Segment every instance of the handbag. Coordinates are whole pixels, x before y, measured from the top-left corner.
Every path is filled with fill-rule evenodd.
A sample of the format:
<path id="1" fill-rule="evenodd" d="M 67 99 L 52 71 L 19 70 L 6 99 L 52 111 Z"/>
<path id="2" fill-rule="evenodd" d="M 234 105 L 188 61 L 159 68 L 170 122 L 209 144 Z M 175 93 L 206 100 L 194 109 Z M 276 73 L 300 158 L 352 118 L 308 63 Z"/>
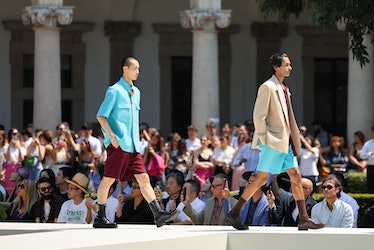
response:
<path id="1" fill-rule="evenodd" d="M 154 154 L 152 157 L 148 166 L 148 174 L 157 178 L 161 178 L 162 172 L 166 171 L 165 170 L 164 160 L 163 157 L 157 154 Z"/>
<path id="2" fill-rule="evenodd" d="M 26 167 L 33 167 L 35 165 L 34 162 L 34 158 L 36 158 L 32 155 L 30 156 L 26 155 L 24 158 L 23 162 L 22 163 L 23 166 Z"/>
<path id="3" fill-rule="evenodd" d="M 32 155 L 30 156 L 26 155 L 24 158 L 23 162 L 22 160 L 22 165 L 25 167 L 33 167 L 39 164 L 39 158 L 36 156 Z"/>

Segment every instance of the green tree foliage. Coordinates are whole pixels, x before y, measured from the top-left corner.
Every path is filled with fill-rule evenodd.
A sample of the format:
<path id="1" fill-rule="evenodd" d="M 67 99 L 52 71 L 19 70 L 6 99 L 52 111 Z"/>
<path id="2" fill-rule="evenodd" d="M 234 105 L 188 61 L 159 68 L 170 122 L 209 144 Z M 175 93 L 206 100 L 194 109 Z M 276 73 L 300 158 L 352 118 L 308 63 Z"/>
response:
<path id="1" fill-rule="evenodd" d="M 304 11 L 308 10 L 311 14 L 310 18 L 313 24 L 326 28 L 334 26 L 339 22 L 345 23 L 345 28 L 350 37 L 350 49 L 355 60 L 359 61 L 362 66 L 369 62 L 367 48 L 363 43 L 363 35 L 374 31 L 374 0 L 257 0 L 259 3 L 260 11 L 264 14 L 265 18 L 271 16 L 269 15 L 277 14 L 285 21 L 289 19 L 291 15 L 295 15 L 296 18 Z"/>

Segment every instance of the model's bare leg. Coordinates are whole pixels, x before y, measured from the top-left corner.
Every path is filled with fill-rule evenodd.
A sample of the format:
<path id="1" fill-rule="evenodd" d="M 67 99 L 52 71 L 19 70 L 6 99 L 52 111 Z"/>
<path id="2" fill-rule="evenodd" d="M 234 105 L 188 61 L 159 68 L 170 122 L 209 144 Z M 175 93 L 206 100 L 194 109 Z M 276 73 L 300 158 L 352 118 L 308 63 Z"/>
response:
<path id="1" fill-rule="evenodd" d="M 97 192 L 98 202 L 98 204 L 106 204 L 107 199 L 108 197 L 108 193 L 111 185 L 114 183 L 115 179 L 110 177 L 106 177 L 104 176 L 100 182 Z"/>
<path id="2" fill-rule="evenodd" d="M 148 175 L 149 174 L 144 173 L 142 174 L 135 174 L 134 176 L 138 183 L 142 194 L 146 201 L 149 203 L 156 199 L 156 197 L 153 189 L 150 183 L 150 179 Z"/>
<path id="3" fill-rule="evenodd" d="M 157 227 L 161 227 L 162 226 L 168 222 L 173 220 L 178 216 L 179 212 L 179 211 L 176 210 L 170 213 L 166 212 L 162 210 L 151 185 L 150 186 L 150 181 L 149 177 L 147 173 L 143 173 L 139 174 L 134 175 L 139 185 L 142 194 L 145 199 L 148 203 L 154 216 L 154 220 Z"/>

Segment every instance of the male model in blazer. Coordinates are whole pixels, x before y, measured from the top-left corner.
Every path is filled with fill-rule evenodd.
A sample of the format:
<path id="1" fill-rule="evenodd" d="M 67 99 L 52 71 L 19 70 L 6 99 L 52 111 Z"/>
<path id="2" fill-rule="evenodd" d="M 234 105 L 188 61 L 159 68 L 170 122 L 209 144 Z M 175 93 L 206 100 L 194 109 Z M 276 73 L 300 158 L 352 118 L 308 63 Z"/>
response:
<path id="1" fill-rule="evenodd" d="M 239 214 L 242 207 L 245 203 L 255 192 L 258 189 L 266 183 L 270 174 L 279 174 L 287 171 L 291 181 L 292 191 L 299 210 L 299 230 L 316 229 L 324 226 L 321 224 L 315 224 L 309 217 L 306 210 L 303 192 L 303 188 L 301 184 L 301 175 L 299 171 L 296 156 L 301 154 L 299 132 L 292 108 L 289 89 L 283 80 L 289 76 L 292 69 L 289 57 L 284 52 L 271 55 L 269 65 L 272 73 L 272 77 L 262 84 L 259 88 L 253 114 L 253 118 L 255 130 L 253 139 L 252 146 L 260 149 L 259 160 L 257 168 L 258 175 L 252 184 L 247 186 L 236 205 L 229 213 L 226 218 L 227 222 L 241 231 L 249 228 L 241 223 Z"/>

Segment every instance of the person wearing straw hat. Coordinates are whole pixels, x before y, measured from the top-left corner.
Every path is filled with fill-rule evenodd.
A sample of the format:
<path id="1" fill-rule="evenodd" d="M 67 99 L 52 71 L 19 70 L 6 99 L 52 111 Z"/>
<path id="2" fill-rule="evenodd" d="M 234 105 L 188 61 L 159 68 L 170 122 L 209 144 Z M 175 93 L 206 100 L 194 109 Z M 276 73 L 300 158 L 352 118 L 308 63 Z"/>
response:
<path id="1" fill-rule="evenodd" d="M 84 196 L 87 192 L 87 187 L 89 182 L 89 178 L 85 175 L 78 172 L 73 176 L 72 180 L 65 180 L 68 184 L 68 194 L 69 200 L 65 201 L 62 206 L 60 212 L 58 216 L 57 222 L 61 223 L 78 224 L 89 224 L 92 222 L 92 218 L 88 212 L 88 208 L 86 204 L 86 199 Z"/>
<path id="2" fill-rule="evenodd" d="M 104 139 L 104 143 L 107 153 L 107 158 L 104 169 L 104 175 L 98 188 L 98 202 L 99 210 L 94 222 L 93 227 L 98 228 L 113 228 L 117 227 L 116 223 L 112 223 L 106 218 L 105 211 L 108 192 L 111 185 L 117 179 L 120 181 L 127 181 L 131 180 L 135 177 L 139 185 L 142 194 L 148 203 L 154 216 L 154 220 L 157 227 L 159 227 L 174 219 L 178 214 L 177 210 L 170 213 L 162 210 L 150 183 L 150 179 L 147 173 L 140 150 L 139 125 L 140 95 L 140 90 L 132 83 L 138 78 L 140 65 L 138 60 L 133 57 L 125 57 L 121 64 L 122 76 L 119 81 L 108 87 L 104 100 L 100 106 L 97 115 L 97 119 L 102 128 Z"/>

